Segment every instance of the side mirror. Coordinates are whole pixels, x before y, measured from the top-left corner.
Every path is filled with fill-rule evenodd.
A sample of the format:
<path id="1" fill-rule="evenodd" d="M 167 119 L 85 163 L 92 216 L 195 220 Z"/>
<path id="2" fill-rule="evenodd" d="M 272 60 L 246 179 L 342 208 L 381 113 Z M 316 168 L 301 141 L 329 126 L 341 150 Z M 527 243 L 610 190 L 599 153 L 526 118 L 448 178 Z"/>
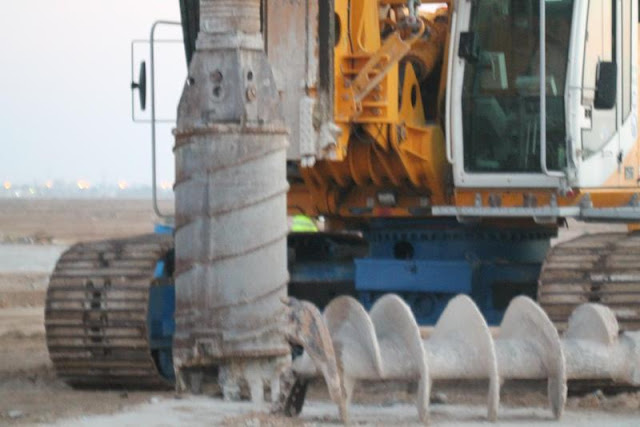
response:
<path id="1" fill-rule="evenodd" d="M 604 110 L 611 109 L 616 105 L 617 89 L 617 64 L 614 62 L 599 62 L 598 65 L 594 108 Z"/>
<path id="2" fill-rule="evenodd" d="M 480 55 L 480 46 L 478 34 L 474 32 L 461 32 L 460 35 L 458 51 L 458 56 L 463 59 L 471 63 L 475 63 L 479 61 Z"/>
<path id="3" fill-rule="evenodd" d="M 140 65 L 139 75 L 138 82 L 131 82 L 131 90 L 139 90 L 139 98 L 141 109 L 144 110 L 146 109 L 146 92 L 147 88 L 146 79 L 146 63 L 144 60 Z"/>

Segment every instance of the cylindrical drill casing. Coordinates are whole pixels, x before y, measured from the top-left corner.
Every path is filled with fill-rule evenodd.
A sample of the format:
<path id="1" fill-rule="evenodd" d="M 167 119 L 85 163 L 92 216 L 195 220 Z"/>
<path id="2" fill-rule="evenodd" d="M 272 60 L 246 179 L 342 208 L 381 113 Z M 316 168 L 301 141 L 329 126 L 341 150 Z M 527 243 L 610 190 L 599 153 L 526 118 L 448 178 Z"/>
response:
<path id="1" fill-rule="evenodd" d="M 180 372 L 184 369 L 215 367 L 219 372 L 219 381 L 226 397 L 237 398 L 241 388 L 248 385 L 252 399 L 261 400 L 262 384 L 279 377 L 279 370 L 288 362 L 290 349 L 283 332 L 283 303 L 287 285 L 286 158 L 287 136 L 278 105 L 278 94 L 271 69 L 264 53 L 260 25 L 260 0 L 212 1 L 201 0 L 201 29 L 178 111 L 175 152 L 176 168 L 176 272 L 176 328 L 174 342 L 174 362 L 178 376 L 178 388 L 185 388 Z"/>

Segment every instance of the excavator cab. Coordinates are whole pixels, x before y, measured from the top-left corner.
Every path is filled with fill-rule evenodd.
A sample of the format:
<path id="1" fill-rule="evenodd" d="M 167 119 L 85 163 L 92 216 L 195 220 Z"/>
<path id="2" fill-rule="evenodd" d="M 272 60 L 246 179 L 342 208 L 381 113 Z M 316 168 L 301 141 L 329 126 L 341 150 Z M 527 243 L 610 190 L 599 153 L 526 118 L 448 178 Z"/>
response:
<path id="1" fill-rule="evenodd" d="M 466 43 L 477 43 L 476 56 L 467 58 L 465 65 L 461 106 L 464 142 L 464 169 L 471 173 L 540 173 L 540 72 L 539 13 L 536 2 L 489 2 L 477 2 L 473 11 Z M 562 170 L 566 165 L 566 148 L 565 91 L 572 13 L 571 1 L 559 1 L 548 13 L 549 20 L 553 22 L 553 35 L 547 36 L 547 74 L 546 78 L 547 124 L 547 167 L 552 170 Z"/>
<path id="2" fill-rule="evenodd" d="M 448 134 L 456 188 L 575 188 L 583 189 L 637 185 L 638 163 L 634 153 L 637 136 L 637 24 L 637 3 L 630 1 L 579 2 L 572 0 L 537 1 L 490 0 L 477 2 L 459 2 L 456 14 L 457 38 L 450 60 L 452 71 L 449 87 Z"/>

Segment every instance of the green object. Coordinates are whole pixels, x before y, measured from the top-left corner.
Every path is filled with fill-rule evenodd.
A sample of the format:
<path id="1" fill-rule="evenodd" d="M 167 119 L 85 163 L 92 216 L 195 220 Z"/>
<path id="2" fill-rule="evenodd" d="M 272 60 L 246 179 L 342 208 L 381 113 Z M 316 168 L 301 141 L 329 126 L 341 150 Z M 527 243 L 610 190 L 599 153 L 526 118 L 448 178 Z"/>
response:
<path id="1" fill-rule="evenodd" d="M 315 224 L 312 219 L 304 215 L 295 215 L 292 220 L 291 231 L 294 232 L 316 232 L 319 230 Z"/>

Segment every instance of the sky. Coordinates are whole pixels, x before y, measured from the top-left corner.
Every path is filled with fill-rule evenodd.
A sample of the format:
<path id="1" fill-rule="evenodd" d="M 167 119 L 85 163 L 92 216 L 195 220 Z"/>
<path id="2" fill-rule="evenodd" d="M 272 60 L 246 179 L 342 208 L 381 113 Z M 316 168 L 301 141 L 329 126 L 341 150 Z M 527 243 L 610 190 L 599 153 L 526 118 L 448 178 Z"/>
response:
<path id="1" fill-rule="evenodd" d="M 179 21 L 179 0 L 47 0 L 5 1 L 0 16 L 0 182 L 7 181 L 25 184 L 39 184 L 51 180 L 75 181 L 83 179 L 93 183 L 111 183 L 124 180 L 133 184 L 151 184 L 150 125 L 133 123 L 131 116 L 131 43 L 133 39 L 148 39 L 151 26 L 158 19 Z M 158 80 L 158 108 L 163 118 L 175 119 L 175 110 L 186 69 L 183 52 L 176 43 L 160 45 L 157 50 L 159 63 Z M 171 124 L 159 125 L 158 167 L 159 181 L 174 181 Z M 179 29 L 161 28 L 158 33 L 160 38 L 175 39 L 179 37 Z M 140 46 L 136 51 L 136 70 L 141 56 L 148 56 L 148 46 Z"/>

